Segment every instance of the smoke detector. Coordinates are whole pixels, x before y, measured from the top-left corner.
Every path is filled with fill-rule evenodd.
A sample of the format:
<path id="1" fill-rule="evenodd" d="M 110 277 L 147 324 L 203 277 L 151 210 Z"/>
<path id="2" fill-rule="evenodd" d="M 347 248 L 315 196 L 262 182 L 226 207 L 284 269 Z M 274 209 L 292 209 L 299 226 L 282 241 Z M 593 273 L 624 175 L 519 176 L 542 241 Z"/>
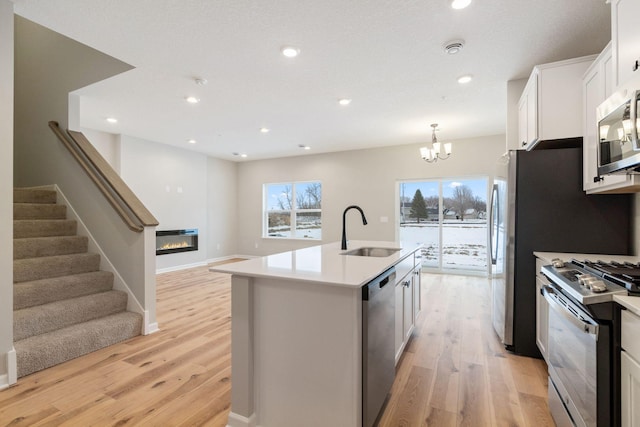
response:
<path id="1" fill-rule="evenodd" d="M 443 46 L 444 51 L 449 54 L 454 55 L 452 54 L 457 54 L 464 46 L 464 40 L 452 40 L 450 41 L 445 43 Z"/>

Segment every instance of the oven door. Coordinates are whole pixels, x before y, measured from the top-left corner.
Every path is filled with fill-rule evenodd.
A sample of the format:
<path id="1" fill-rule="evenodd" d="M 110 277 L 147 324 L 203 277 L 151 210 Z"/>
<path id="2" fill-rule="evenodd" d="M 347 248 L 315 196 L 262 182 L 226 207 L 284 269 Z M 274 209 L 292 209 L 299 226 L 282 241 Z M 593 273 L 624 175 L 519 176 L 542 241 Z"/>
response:
<path id="1" fill-rule="evenodd" d="M 545 286 L 544 295 L 549 304 L 549 340 L 548 345 L 549 367 L 549 374 L 553 383 L 566 410 L 576 426 L 597 426 L 597 342 L 600 325 L 579 306 L 551 286 Z M 553 417 L 557 419 L 562 418 L 559 413 Z"/>

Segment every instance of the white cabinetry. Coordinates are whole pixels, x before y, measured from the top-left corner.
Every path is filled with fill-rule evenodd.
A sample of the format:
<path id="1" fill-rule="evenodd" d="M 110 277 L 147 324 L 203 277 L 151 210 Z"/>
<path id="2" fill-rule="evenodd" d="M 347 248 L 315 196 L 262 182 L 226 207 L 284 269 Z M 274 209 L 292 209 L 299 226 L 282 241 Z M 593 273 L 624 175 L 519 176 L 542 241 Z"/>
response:
<path id="1" fill-rule="evenodd" d="M 598 164 L 599 137 L 597 127 L 596 108 L 613 93 L 615 80 L 612 53 L 612 44 L 610 43 L 595 60 L 583 76 L 582 86 L 583 98 L 583 131 L 584 135 L 583 146 L 583 189 L 588 193 L 620 193 L 637 191 L 636 187 L 640 184 L 640 179 L 637 175 L 619 174 L 604 175 L 599 177 L 597 172 Z"/>
<path id="2" fill-rule="evenodd" d="M 395 290 L 395 345 L 396 363 L 397 363 L 413 331 L 416 319 L 420 310 L 420 298 L 421 294 L 420 290 L 421 282 L 420 274 L 421 266 L 419 263 L 419 258 L 415 259 L 410 255 L 411 269 L 408 273 L 405 268 L 409 260 L 405 260 L 396 266 L 396 274 L 400 279 L 396 281 Z M 400 275 L 397 271 L 401 271 Z M 407 272 L 403 276 L 403 272 Z"/>
<path id="3" fill-rule="evenodd" d="M 534 67 L 518 104 L 519 130 L 518 146 L 510 149 L 530 149 L 540 141 L 581 137 L 583 132 L 582 125 L 582 97 L 581 80 L 585 71 L 597 56 L 593 55 L 540 65 Z"/>
<path id="4" fill-rule="evenodd" d="M 637 0 L 611 0 L 612 54 L 615 73 L 615 86 L 622 84 L 629 80 L 636 73 L 640 73 L 637 61 L 640 61 L 640 26 L 638 26 L 638 16 L 640 16 L 640 2 Z"/>
<path id="5" fill-rule="evenodd" d="M 622 333 L 621 342 L 622 346 L 621 357 L 621 414 L 622 426 L 636 426 L 640 425 L 640 343 L 637 339 L 638 329 L 640 327 L 640 317 L 633 314 L 628 311 L 622 311 Z"/>
<path id="6" fill-rule="evenodd" d="M 545 361 L 548 363 L 548 355 L 547 351 L 548 339 L 548 317 L 549 307 L 547 302 L 542 293 L 543 287 L 549 283 L 545 276 L 540 273 L 540 269 L 544 262 L 540 258 L 536 258 L 536 321 L 536 343 Z"/>

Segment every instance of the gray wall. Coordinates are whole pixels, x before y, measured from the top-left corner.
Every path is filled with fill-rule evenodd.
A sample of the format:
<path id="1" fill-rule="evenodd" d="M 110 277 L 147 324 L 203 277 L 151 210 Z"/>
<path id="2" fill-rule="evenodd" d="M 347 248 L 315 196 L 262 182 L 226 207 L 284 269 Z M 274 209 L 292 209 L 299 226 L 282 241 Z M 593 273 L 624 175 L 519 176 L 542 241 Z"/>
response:
<path id="1" fill-rule="evenodd" d="M 84 134 L 149 209 L 154 213 L 160 224 L 158 230 L 197 228 L 199 232 L 199 251 L 156 256 L 156 270 L 162 272 L 193 265 L 201 265 L 213 260 L 237 255 L 236 235 L 237 163 L 210 157 L 197 152 L 126 135 L 117 135 L 89 129 L 81 129 Z"/>
<path id="2" fill-rule="evenodd" d="M 149 289 L 155 289 L 155 265 L 150 265 L 145 255 L 149 245 L 155 245 L 154 239 L 148 239 L 148 233 L 136 233 L 129 230 L 85 173 L 48 128 L 48 121 L 57 120 L 64 130 L 69 120 L 69 93 L 77 89 L 131 69 L 131 66 L 18 16 L 15 16 L 15 98 L 14 179 L 16 186 L 33 186 L 57 184 L 66 196 L 97 242 L 142 306 L 149 311 L 147 319 L 149 324 L 155 322 L 155 295 L 150 295 Z"/>
<path id="3" fill-rule="evenodd" d="M 0 389 L 10 381 L 7 376 L 9 369 L 7 355 L 13 348 L 13 247 L 12 243 L 13 235 L 13 209 L 12 205 L 13 197 L 13 81 L 14 66 L 13 54 L 14 44 L 14 32 L 13 3 L 8 0 L 0 0 L 0 118 L 0 183 L 0 239 L 3 249 L 0 253 L 0 315 Z"/>
<path id="4" fill-rule="evenodd" d="M 417 180 L 444 177 L 468 177 L 487 176 L 492 179 L 498 159 L 505 152 L 505 135 L 492 136 L 453 141 L 453 153 L 450 159 L 433 164 L 426 163 L 419 156 L 419 144 L 322 154 L 240 163 L 238 171 L 238 253 L 249 255 L 262 255 L 314 245 L 318 241 L 286 240 L 262 238 L 262 200 L 263 184 L 292 181 L 320 180 L 322 184 L 323 243 L 339 241 L 341 237 L 343 210 L 353 203 L 363 208 L 370 224 L 363 226 L 358 214 L 351 211 L 347 217 L 347 235 L 348 239 L 383 240 L 396 240 L 397 220 L 396 216 L 397 194 L 397 181 L 402 180 Z M 388 218 L 388 222 L 381 222 L 383 217 Z"/>

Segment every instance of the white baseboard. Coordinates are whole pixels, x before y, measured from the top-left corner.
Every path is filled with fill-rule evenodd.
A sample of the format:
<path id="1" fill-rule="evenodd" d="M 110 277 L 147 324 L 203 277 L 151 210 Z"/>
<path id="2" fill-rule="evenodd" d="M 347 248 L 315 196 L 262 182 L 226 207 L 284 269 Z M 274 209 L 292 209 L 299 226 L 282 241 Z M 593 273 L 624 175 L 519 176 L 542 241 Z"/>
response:
<path id="1" fill-rule="evenodd" d="M 17 382 L 17 367 L 16 354 L 15 349 L 12 348 L 6 355 L 6 366 L 5 368 L 7 373 L 0 375 L 0 390 L 2 390 Z"/>
<path id="2" fill-rule="evenodd" d="M 256 416 L 254 412 L 249 418 L 240 415 L 230 411 L 228 419 L 227 427 L 256 427 L 257 425 Z"/>

